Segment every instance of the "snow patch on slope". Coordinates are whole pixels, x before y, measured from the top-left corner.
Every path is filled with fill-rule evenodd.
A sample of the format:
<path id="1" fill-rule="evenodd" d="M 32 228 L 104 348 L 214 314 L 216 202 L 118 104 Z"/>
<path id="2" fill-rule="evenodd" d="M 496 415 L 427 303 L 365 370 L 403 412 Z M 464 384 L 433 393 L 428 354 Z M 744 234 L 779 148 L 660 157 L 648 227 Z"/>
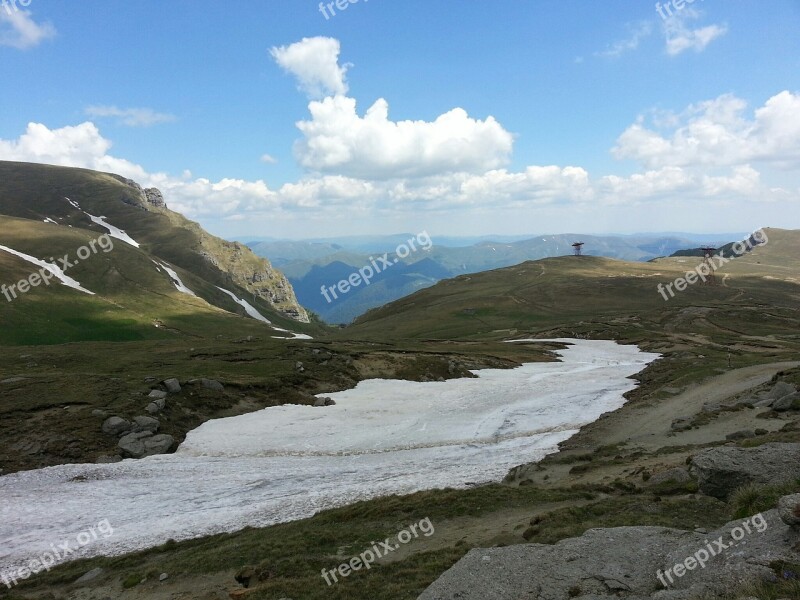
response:
<path id="1" fill-rule="evenodd" d="M 90 295 L 95 295 L 95 293 L 82 287 L 78 281 L 66 275 L 62 269 L 53 263 L 48 263 L 31 256 L 2 245 L 0 245 L 0 249 L 19 257 L 53 274 L 63 285 Z"/>
<path id="2" fill-rule="evenodd" d="M 157 265 L 158 265 L 166 271 L 173 283 L 177 290 L 188 295 L 196 297 L 196 294 L 184 284 L 176 272 L 165 264 L 160 262 L 152 261 Z"/>
<path id="3" fill-rule="evenodd" d="M 134 247 L 139 248 L 141 245 L 132 238 L 123 230 L 115 226 L 110 224 L 105 221 L 106 217 L 104 216 L 98 217 L 90 214 L 82 209 L 78 203 L 66 197 L 64 199 L 72 206 L 77 209 L 80 210 L 91 219 L 93 223 L 99 225 L 107 230 L 110 237 L 120 240 Z"/>
<path id="4" fill-rule="evenodd" d="M 250 317 L 263 322 L 267 324 L 272 325 L 271 321 L 259 313 L 256 308 L 255 308 L 244 299 L 240 299 L 234 294 L 228 290 L 217 286 L 218 289 L 229 296 L 238 304 L 244 308 L 246 312 Z"/>

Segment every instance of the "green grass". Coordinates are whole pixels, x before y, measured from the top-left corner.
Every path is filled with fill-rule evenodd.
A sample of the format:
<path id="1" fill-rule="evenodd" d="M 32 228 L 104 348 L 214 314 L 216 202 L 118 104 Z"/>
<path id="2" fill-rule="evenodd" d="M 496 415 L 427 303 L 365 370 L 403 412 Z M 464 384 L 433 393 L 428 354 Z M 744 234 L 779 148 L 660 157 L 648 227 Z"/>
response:
<path id="1" fill-rule="evenodd" d="M 731 496 L 729 502 L 732 519 L 740 519 L 761 513 L 774 508 L 781 497 L 791 494 L 800 493 L 800 479 L 795 482 L 776 486 L 750 484 L 737 489 Z"/>

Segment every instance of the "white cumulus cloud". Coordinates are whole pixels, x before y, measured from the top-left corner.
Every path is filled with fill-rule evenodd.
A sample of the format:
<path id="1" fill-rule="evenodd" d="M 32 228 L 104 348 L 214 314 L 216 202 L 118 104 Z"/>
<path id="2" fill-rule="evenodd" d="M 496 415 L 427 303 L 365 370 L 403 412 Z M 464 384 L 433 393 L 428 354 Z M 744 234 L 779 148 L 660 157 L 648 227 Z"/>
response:
<path id="1" fill-rule="evenodd" d="M 390 121 L 388 103 L 381 98 L 368 109 L 363 117 L 357 114 L 355 99 L 337 95 L 309 105 L 311 120 L 298 122 L 298 127 L 305 137 L 295 147 L 297 160 L 310 171 L 329 172 L 368 179 L 382 179 L 402 177 L 418 177 L 450 172 L 479 172 L 500 167 L 507 162 L 513 148 L 513 136 L 492 117 L 482 120 L 472 119 L 462 108 L 456 108 L 440 116 L 435 121 Z"/>
<path id="2" fill-rule="evenodd" d="M 637 160 L 649 168 L 658 168 L 666 166 L 739 166 L 758 161 L 773 163 L 782 168 L 800 167 L 800 94 L 784 91 L 771 98 L 749 118 L 745 113 L 748 104 L 743 100 L 729 94 L 689 107 L 682 115 L 677 115 L 659 132 L 655 123 L 649 128 L 642 116 L 619 137 L 613 152 L 616 157 Z"/>
<path id="3" fill-rule="evenodd" d="M 273 47 L 270 51 L 271 55 L 280 67 L 297 77 L 299 88 L 313 98 L 319 98 L 330 95 L 346 94 L 348 90 L 346 79 L 347 65 L 339 66 L 340 43 L 337 39 L 326 37 L 303 38 L 305 39 L 287 46 Z"/>

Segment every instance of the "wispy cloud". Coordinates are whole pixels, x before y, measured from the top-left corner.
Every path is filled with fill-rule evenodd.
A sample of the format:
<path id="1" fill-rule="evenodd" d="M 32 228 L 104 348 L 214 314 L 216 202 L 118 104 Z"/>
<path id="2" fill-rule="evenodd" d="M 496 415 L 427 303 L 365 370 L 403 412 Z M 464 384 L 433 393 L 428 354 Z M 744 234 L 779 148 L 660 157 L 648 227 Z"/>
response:
<path id="1" fill-rule="evenodd" d="M 697 10 L 687 8 L 666 19 L 664 23 L 664 29 L 666 37 L 666 50 L 668 55 L 676 56 L 688 50 L 693 50 L 698 53 L 703 51 L 711 42 L 727 33 L 728 29 L 725 24 L 714 24 L 697 28 L 691 28 L 687 22 L 698 19 L 701 15 Z"/>
<path id="2" fill-rule="evenodd" d="M 644 21 L 628 27 L 631 29 L 630 35 L 625 39 L 616 42 L 603 51 L 594 53 L 597 56 L 607 58 L 618 58 L 628 52 L 636 50 L 639 46 L 640 42 L 651 34 L 653 30 L 651 21 Z"/>
<path id="3" fill-rule="evenodd" d="M 117 122 L 130 127 L 149 127 L 161 123 L 174 121 L 175 117 L 170 114 L 156 112 L 152 109 L 148 108 L 120 108 L 113 106 L 94 105 L 86 108 L 85 113 L 89 116 L 96 118 L 115 118 Z"/>
<path id="4" fill-rule="evenodd" d="M 266 164 L 273 164 L 277 163 L 277 159 L 276 159 L 272 156 L 269 154 L 264 154 L 260 157 L 260 161 Z"/>
<path id="5" fill-rule="evenodd" d="M 38 23 L 33 20 L 30 11 L 15 9 L 0 9 L 0 46 L 7 46 L 22 50 L 33 48 L 46 40 L 56 36 L 56 29 L 51 23 Z"/>

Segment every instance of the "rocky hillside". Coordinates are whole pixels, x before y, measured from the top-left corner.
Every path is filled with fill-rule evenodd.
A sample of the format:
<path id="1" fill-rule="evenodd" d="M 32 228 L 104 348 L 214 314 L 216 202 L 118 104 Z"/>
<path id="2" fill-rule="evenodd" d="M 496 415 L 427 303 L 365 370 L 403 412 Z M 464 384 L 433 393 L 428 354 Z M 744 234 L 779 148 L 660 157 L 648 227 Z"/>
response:
<path id="1" fill-rule="evenodd" d="M 7 325 L 0 338 L 12 344 L 53 343 L 91 339 L 98 340 L 146 339 L 150 337 L 228 327 L 217 320 L 213 326 L 208 321 L 233 314 L 296 331 L 298 325 L 310 323 L 307 313 L 298 303 L 289 281 L 266 260 L 256 256 L 246 246 L 217 238 L 168 207 L 159 189 L 144 189 L 135 182 L 117 176 L 87 170 L 0 161 L 0 247 L 0 282 L 13 289 L 0 305 L 0 315 Z M 83 289 L 69 289 L 70 284 L 53 280 L 43 285 L 28 279 L 47 264 L 62 264 L 54 257 L 67 257 L 65 275 Z M 95 245 L 104 235 L 114 250 Z M 23 293 L 16 293 L 22 280 Z"/>

